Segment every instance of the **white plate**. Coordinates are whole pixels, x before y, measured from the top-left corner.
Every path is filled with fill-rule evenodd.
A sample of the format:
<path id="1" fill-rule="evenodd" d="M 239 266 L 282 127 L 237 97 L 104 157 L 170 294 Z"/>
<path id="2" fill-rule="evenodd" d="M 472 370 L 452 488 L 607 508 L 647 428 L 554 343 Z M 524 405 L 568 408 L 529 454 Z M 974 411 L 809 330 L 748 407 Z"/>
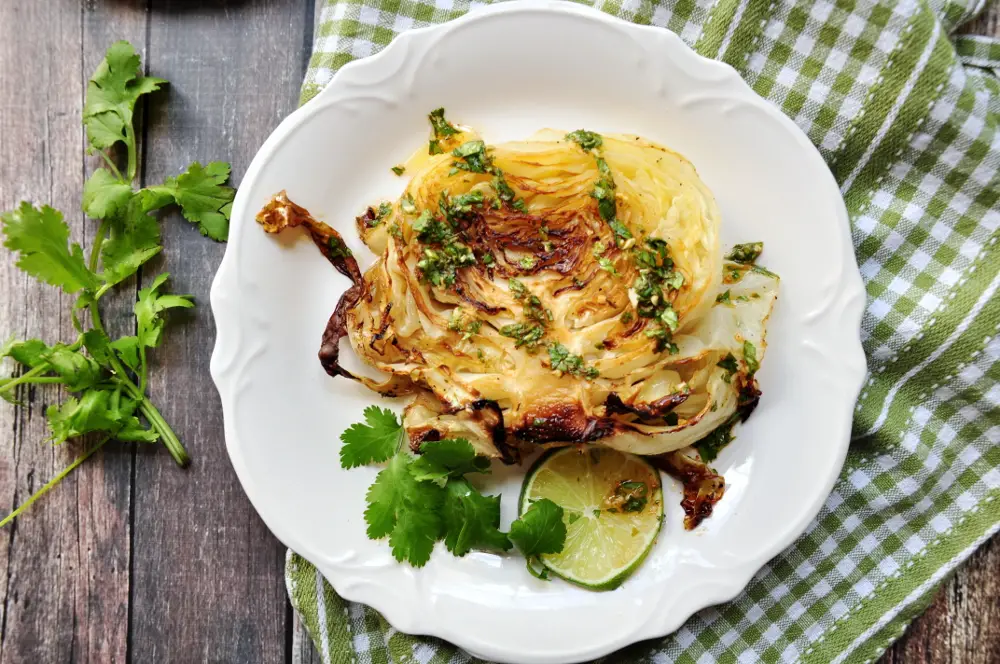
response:
<path id="1" fill-rule="evenodd" d="M 319 567 L 341 596 L 371 605 L 403 632 L 440 636 L 483 658 L 524 664 L 587 661 L 639 640 L 666 635 L 703 607 L 735 597 L 762 565 L 794 540 L 821 508 L 842 465 L 848 446 L 852 409 L 866 369 L 858 333 L 864 293 L 849 240 L 848 219 L 836 185 L 816 150 L 796 126 L 750 90 L 731 67 L 700 57 L 667 30 L 631 25 L 582 6 L 551 2 L 509 2 L 486 8 L 451 23 L 404 33 L 379 55 L 345 66 L 318 97 L 283 121 L 254 158 L 235 201 L 229 246 L 211 292 L 218 333 L 211 369 L 222 398 L 227 446 L 236 471 L 253 505 L 280 540 Z M 491 141 L 521 138 L 543 127 L 638 133 L 679 151 L 692 161 L 717 198 L 723 214 L 723 243 L 764 240 L 764 264 L 782 276 L 780 297 L 768 329 L 768 352 L 758 375 L 764 394 L 759 408 L 715 464 L 728 480 L 727 492 L 713 516 L 694 532 L 683 532 L 679 486 L 667 480 L 668 520 L 651 555 L 635 576 L 615 592 L 595 593 L 529 576 L 520 557 L 473 553 L 460 560 L 439 549 L 423 570 L 395 563 L 385 542 L 368 541 L 363 520 L 364 494 L 378 469 L 342 470 L 338 462 L 339 433 L 379 398 L 351 380 L 327 377 L 316 358 L 321 334 L 346 282 L 302 235 L 266 236 L 253 220 L 258 209 L 279 189 L 340 230 L 365 267 L 373 258 L 356 237 L 353 218 L 374 200 L 398 195 L 404 184 L 389 171 L 428 137 L 426 113 L 442 105 L 451 119 L 476 127 Z M 503 490 L 504 522 L 512 520 L 522 470 L 498 470 L 487 487 Z"/>

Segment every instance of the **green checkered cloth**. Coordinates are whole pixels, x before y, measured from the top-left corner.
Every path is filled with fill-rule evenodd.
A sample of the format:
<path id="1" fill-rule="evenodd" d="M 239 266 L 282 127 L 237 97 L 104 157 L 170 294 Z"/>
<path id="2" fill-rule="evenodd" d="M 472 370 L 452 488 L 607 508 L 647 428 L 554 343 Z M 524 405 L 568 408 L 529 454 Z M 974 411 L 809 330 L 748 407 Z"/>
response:
<path id="1" fill-rule="evenodd" d="M 733 65 L 753 89 L 793 119 L 819 149 L 839 183 L 850 215 L 855 250 L 868 295 L 862 334 L 870 372 L 857 405 L 852 447 L 843 472 L 818 517 L 798 540 L 759 571 L 738 599 L 697 613 L 674 635 L 636 645 L 606 659 L 613 662 L 869 662 L 876 659 L 930 601 L 939 583 L 1000 527 L 1000 297 L 1000 253 L 996 248 L 1000 192 L 1000 42 L 981 37 L 953 37 L 954 29 L 981 11 L 985 0 L 815 0 L 678 0 L 669 2 L 624 0 L 594 3 L 599 9 L 626 19 L 671 29 L 701 54 Z M 289 595 L 326 662 L 468 662 L 471 657 L 448 643 L 396 633 L 376 611 L 340 599 L 309 563 L 290 552 L 286 572 Z M 344 63 L 378 52 L 403 30 L 453 19 L 478 6 L 465 0 L 328 0 L 322 11 L 302 100 L 312 98 Z"/>

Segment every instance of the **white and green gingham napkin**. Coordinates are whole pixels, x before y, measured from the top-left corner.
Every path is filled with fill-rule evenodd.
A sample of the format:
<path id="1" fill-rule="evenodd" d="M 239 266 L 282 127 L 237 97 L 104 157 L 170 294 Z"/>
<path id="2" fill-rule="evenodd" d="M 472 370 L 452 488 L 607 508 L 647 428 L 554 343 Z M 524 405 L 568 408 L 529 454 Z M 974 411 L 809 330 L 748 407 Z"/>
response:
<path id="1" fill-rule="evenodd" d="M 840 185 L 850 214 L 855 250 L 868 295 L 862 334 L 870 372 L 857 406 L 851 454 L 832 494 L 804 535 L 760 571 L 737 600 L 697 613 L 674 635 L 636 645 L 606 659 L 611 662 L 868 662 L 877 658 L 929 602 L 939 582 L 1000 527 L 1000 435 L 1000 253 L 996 245 L 1000 214 L 1000 42 L 981 37 L 954 37 L 953 30 L 983 9 L 984 0 L 696 0 L 597 2 L 595 7 L 629 20 L 673 30 L 700 53 L 732 64 L 754 90 L 792 118 L 818 147 Z M 448 643 L 396 633 L 376 611 L 340 599 L 309 563 L 290 552 L 286 572 L 289 594 L 326 663 L 468 662 L 472 658 Z M 303 102 L 317 93 L 343 63 L 378 52 L 400 31 L 453 19 L 479 5 L 467 0 L 326 0 L 317 30 L 315 48 L 303 90 Z"/>

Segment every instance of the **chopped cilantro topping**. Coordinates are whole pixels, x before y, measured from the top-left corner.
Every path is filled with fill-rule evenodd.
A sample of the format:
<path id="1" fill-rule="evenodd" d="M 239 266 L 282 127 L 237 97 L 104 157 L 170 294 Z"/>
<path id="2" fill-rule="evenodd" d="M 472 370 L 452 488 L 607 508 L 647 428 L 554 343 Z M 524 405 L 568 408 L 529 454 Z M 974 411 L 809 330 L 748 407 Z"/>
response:
<path id="1" fill-rule="evenodd" d="M 726 291 L 718 295 L 715 302 L 722 304 L 727 304 L 727 305 L 731 304 L 731 291 L 727 289 Z"/>
<path id="2" fill-rule="evenodd" d="M 754 242 L 735 245 L 730 253 L 726 257 L 726 259 L 743 264 L 753 264 L 761 254 L 763 250 L 763 242 Z"/>
<path id="3" fill-rule="evenodd" d="M 703 461 L 707 463 L 716 459 L 720 451 L 733 440 L 732 430 L 734 425 L 738 422 L 740 417 L 738 413 L 734 413 L 730 418 L 699 441 L 694 446 L 698 451 Z"/>
<path id="4" fill-rule="evenodd" d="M 369 208 L 368 212 L 363 217 L 366 227 L 373 228 L 379 225 L 392 211 L 392 205 L 388 202 L 382 202 L 377 209 Z"/>
<path id="5" fill-rule="evenodd" d="M 400 176 L 404 174 L 405 172 L 405 167 L 401 165 L 396 165 L 391 168 L 392 171 L 395 175 Z"/>
<path id="6" fill-rule="evenodd" d="M 330 258 L 345 258 L 353 255 L 351 251 L 342 240 L 335 236 L 329 238 L 329 245 L 330 249 L 329 254 Z"/>
<path id="7" fill-rule="evenodd" d="M 515 347 L 519 348 L 523 346 L 533 347 L 537 345 L 545 334 L 545 329 L 540 325 L 536 325 L 524 323 L 517 323 L 504 326 L 499 330 L 501 335 L 516 340 Z"/>
<path id="8" fill-rule="evenodd" d="M 417 263 L 417 267 L 421 272 L 422 277 L 436 286 L 452 286 L 455 282 L 457 269 L 475 264 L 475 257 L 471 249 L 465 245 L 457 242 L 450 242 L 438 248 L 424 247 L 423 256 Z"/>
<path id="9" fill-rule="evenodd" d="M 459 309 L 455 309 L 449 322 L 448 329 L 462 334 L 462 340 L 468 341 L 474 335 L 478 334 L 484 323 L 480 320 L 476 319 L 468 320 L 463 310 Z"/>
<path id="10" fill-rule="evenodd" d="M 739 367 L 737 359 L 732 353 L 728 353 L 724 358 L 717 363 L 717 366 L 721 367 L 727 372 L 724 378 L 725 382 L 730 382 L 733 374 L 737 372 Z"/>
<path id="11" fill-rule="evenodd" d="M 488 153 L 486 145 L 482 140 L 475 140 L 464 143 L 452 151 L 452 155 L 462 160 L 453 163 L 454 169 L 493 175 L 492 185 L 497 194 L 498 201 L 508 205 L 524 213 L 527 209 L 523 199 L 517 198 L 516 193 L 509 185 L 502 170 L 493 164 L 492 158 Z M 500 207 L 495 203 L 494 208 Z"/>
<path id="12" fill-rule="evenodd" d="M 439 202 L 439 207 L 441 212 L 451 225 L 455 225 L 458 219 L 465 218 L 470 216 L 475 206 L 482 206 L 484 199 L 483 192 L 476 190 L 458 196 L 450 197 L 447 191 L 442 191 Z"/>
<path id="13" fill-rule="evenodd" d="M 623 512 L 630 513 L 640 512 L 647 506 L 649 489 L 645 482 L 637 481 L 621 481 L 615 490 L 616 503 L 619 503 Z"/>
<path id="14" fill-rule="evenodd" d="M 599 371 L 595 368 L 586 366 L 581 356 L 572 353 L 564 346 L 557 342 L 549 343 L 548 352 L 552 369 L 561 372 L 583 377 L 589 380 L 599 377 Z"/>
<path id="15" fill-rule="evenodd" d="M 459 169 L 477 173 L 486 173 L 491 161 L 487 153 L 485 143 L 481 140 L 473 140 L 464 143 L 452 151 L 452 155 L 461 159 L 461 162 L 455 162 L 454 166 Z"/>
<path id="16" fill-rule="evenodd" d="M 449 136 L 457 135 L 461 132 L 445 118 L 445 108 L 439 108 L 430 112 L 428 118 L 431 124 L 435 138 L 445 138 Z"/>
<path id="17" fill-rule="evenodd" d="M 727 285 L 739 282 L 743 277 L 745 270 L 743 266 L 734 264 L 729 264 L 724 266 L 723 281 Z"/>
<path id="18" fill-rule="evenodd" d="M 756 349 L 754 345 L 749 341 L 744 341 L 743 349 L 744 359 L 746 363 L 749 374 L 753 376 L 759 368 L 759 362 L 757 358 Z"/>
<path id="19" fill-rule="evenodd" d="M 500 329 L 500 334 L 517 340 L 516 347 L 527 346 L 534 348 L 543 337 L 547 326 L 552 317 L 552 313 L 543 307 L 539 298 L 530 292 L 522 282 L 512 278 L 508 283 L 512 296 L 523 304 L 523 315 L 528 322 L 506 325 Z"/>
<path id="20" fill-rule="evenodd" d="M 452 235 L 452 229 L 446 224 L 433 216 L 428 210 L 424 210 L 416 220 L 412 223 L 412 229 L 416 232 L 418 239 L 422 242 L 430 244 L 440 244 L 446 242 Z"/>
<path id="21" fill-rule="evenodd" d="M 770 277 L 775 278 L 779 278 L 777 274 L 759 265 L 755 264 L 751 266 L 751 271 Z"/>
<path id="22" fill-rule="evenodd" d="M 535 267 L 536 263 L 536 259 L 532 257 L 522 257 L 519 261 L 520 266 L 524 269 L 529 270 Z"/>
<path id="23" fill-rule="evenodd" d="M 599 213 L 615 234 L 619 241 L 626 240 L 633 236 L 626 226 L 619 221 L 616 216 L 616 200 L 615 193 L 616 185 L 607 162 L 601 157 L 596 157 L 597 164 L 600 175 L 591 194 L 598 202 Z"/>
<path id="24" fill-rule="evenodd" d="M 515 299 L 522 299 L 528 296 L 529 292 L 525 285 L 518 279 L 511 278 L 508 283 L 509 288 Z"/>
<path id="25" fill-rule="evenodd" d="M 621 322 L 626 325 L 631 323 L 634 317 L 631 311 L 625 311 L 621 317 Z"/>
<path id="26" fill-rule="evenodd" d="M 603 270 L 608 272 L 614 276 L 621 276 L 617 270 L 611 260 L 605 257 L 602 257 L 598 259 L 599 268 Z"/>
<path id="27" fill-rule="evenodd" d="M 632 284 L 637 298 L 637 310 L 640 317 L 654 320 L 655 326 L 646 330 L 646 336 L 657 340 L 657 350 L 675 352 L 677 347 L 670 341 L 679 324 L 678 316 L 667 296 L 670 291 L 679 289 L 683 283 L 683 275 L 673 269 L 674 265 L 666 242 L 661 239 L 646 239 L 644 248 L 637 248 L 634 252 L 635 261 L 640 273 Z"/>
<path id="28" fill-rule="evenodd" d="M 577 143 L 583 150 L 588 151 L 597 149 L 602 146 L 603 140 L 600 134 L 581 129 L 566 134 L 566 138 Z"/>
<path id="29" fill-rule="evenodd" d="M 592 254 L 595 258 L 599 258 L 606 252 L 607 248 L 605 244 L 600 241 L 594 243 L 592 250 Z"/>
<path id="30" fill-rule="evenodd" d="M 429 143 L 428 151 L 430 155 L 441 154 L 443 151 L 440 144 L 441 140 L 461 133 L 456 127 L 446 120 L 443 107 L 434 110 L 429 114 L 428 118 L 431 124 L 434 136 Z"/>
<path id="31" fill-rule="evenodd" d="M 495 263 L 495 259 L 492 253 L 487 253 L 482 256 L 481 260 L 484 265 L 490 266 Z"/>

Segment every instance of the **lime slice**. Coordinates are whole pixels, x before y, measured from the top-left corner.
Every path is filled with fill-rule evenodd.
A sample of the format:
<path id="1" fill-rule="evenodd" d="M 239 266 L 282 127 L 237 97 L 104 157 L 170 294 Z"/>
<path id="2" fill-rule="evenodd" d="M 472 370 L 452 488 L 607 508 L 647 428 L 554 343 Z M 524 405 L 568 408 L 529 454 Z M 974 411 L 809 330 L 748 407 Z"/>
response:
<path id="1" fill-rule="evenodd" d="M 561 553 L 540 555 L 541 562 L 552 572 L 568 581 L 593 590 L 610 590 L 616 588 L 638 568 L 654 544 L 663 520 L 663 502 L 659 472 L 640 457 L 607 448 L 592 446 L 585 449 L 567 447 L 549 451 L 535 463 L 525 479 L 520 498 L 519 513 L 523 514 L 533 501 L 546 498 L 563 507 L 567 530 L 566 545 Z"/>

